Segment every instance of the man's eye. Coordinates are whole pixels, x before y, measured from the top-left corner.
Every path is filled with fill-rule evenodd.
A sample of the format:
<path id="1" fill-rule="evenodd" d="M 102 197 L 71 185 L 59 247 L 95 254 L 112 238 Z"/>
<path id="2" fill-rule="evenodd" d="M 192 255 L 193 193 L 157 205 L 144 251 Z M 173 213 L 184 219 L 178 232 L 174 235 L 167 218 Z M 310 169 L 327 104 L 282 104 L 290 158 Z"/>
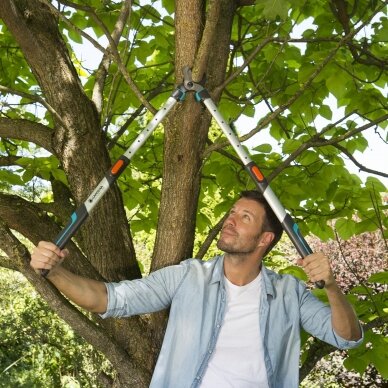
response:
<path id="1" fill-rule="evenodd" d="M 244 220 L 248 220 L 249 221 L 250 219 L 249 215 L 245 214 L 243 217 Z"/>

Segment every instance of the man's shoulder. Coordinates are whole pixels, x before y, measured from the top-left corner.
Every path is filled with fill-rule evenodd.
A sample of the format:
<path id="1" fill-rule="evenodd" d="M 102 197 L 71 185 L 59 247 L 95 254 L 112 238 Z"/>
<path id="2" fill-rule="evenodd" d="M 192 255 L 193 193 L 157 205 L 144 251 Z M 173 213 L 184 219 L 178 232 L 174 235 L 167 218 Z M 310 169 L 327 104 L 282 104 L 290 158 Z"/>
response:
<path id="1" fill-rule="evenodd" d="M 216 266 L 219 261 L 222 257 L 223 256 L 218 255 L 208 260 L 204 260 L 197 258 L 191 258 L 183 260 L 180 264 L 189 266 L 200 267 L 210 268 Z"/>
<path id="2" fill-rule="evenodd" d="M 196 258 L 187 259 L 181 262 L 180 264 L 186 267 L 188 276 L 196 278 L 208 279 L 209 281 L 213 281 L 220 280 L 223 274 L 223 255 L 219 256 L 216 256 L 208 260 L 203 260 Z"/>

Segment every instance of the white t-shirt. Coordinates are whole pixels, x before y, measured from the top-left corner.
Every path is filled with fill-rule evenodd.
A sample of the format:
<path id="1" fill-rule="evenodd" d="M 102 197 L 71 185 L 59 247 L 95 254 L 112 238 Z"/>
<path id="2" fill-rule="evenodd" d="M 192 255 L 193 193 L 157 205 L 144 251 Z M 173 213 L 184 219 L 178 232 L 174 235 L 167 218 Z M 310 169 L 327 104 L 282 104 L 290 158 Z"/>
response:
<path id="1" fill-rule="evenodd" d="M 230 387 L 237 388 L 268 388 L 268 383 L 259 324 L 259 316 L 261 285 L 261 272 L 252 282 L 243 286 L 237 286 L 233 284 L 225 277 L 225 283 L 227 295 L 227 302 L 224 319 L 214 351 L 204 375 L 200 387 L 204 388 L 226 388 Z"/>

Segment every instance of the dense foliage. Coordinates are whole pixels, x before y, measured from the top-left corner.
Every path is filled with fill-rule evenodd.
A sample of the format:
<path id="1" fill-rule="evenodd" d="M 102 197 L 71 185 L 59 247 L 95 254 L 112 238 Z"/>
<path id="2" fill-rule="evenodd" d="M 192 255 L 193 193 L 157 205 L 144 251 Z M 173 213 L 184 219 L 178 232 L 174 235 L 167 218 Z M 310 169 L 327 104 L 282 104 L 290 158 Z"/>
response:
<path id="1" fill-rule="evenodd" d="M 49 308 L 23 277 L 8 270 L 1 269 L 0 274 L 1 307 L 0 312 L 0 388 L 19 387 L 94 387 L 103 380 L 98 378 L 106 371 L 110 374 L 109 365 L 101 355 L 72 331 L 70 327 L 58 318 Z"/>
<path id="2" fill-rule="evenodd" d="M 3 0 L 0 12 L 0 248 L 6 253 L 0 256 L 0 266 L 22 273 L 49 304 L 77 333 L 108 358 L 116 372 L 117 384 L 147 386 L 164 329 L 162 315 L 98 323 L 71 305 L 28 267 L 28 240 L 34 244 L 43 239 L 54 239 L 76 207 L 87 198 L 113 162 L 122 154 L 182 80 L 182 66 L 192 67 L 194 80 L 206 79 L 206 86 L 224 116 L 249 149 L 284 206 L 296 218 L 303 233 L 317 236 L 333 256 L 330 239 L 360 244 L 361 252 L 353 248 L 337 254 L 336 273 L 367 327 L 365 346 L 349 353 L 345 365 L 363 374 L 369 363 L 387 379 L 385 330 L 387 321 L 386 298 L 387 208 L 384 164 L 378 172 L 363 164 L 362 156 L 373 136 L 386 144 L 387 111 L 388 23 L 386 3 L 379 0 L 325 0 L 233 1 L 172 0 L 138 1 Z M 136 154 L 116 186 L 111 189 L 69 244 L 71 255 L 65 264 L 77 273 L 98 279 L 115 280 L 140 277 L 146 268 L 151 271 L 194 255 L 210 257 L 220 221 L 239 191 L 253 186 L 242 165 L 203 107 L 188 94 Z M 59 360 L 48 344 L 36 345 L 44 333 L 26 323 L 15 337 L 15 357 L 3 362 L 4 368 L 17 361 L 7 372 L 8 377 L 23 363 L 34 362 L 33 353 L 22 354 L 17 344 L 27 337 L 41 360 L 46 350 L 62 375 L 77 375 L 78 365 L 91 362 L 74 356 L 74 369 L 69 359 Z M 306 375 L 322 356 L 332 352 L 322 344 L 310 343 L 303 357 L 302 375 Z M 59 324 L 53 322 L 51 330 L 60 332 L 64 342 L 53 346 L 76 348 L 77 337 Z M 26 302 L 32 308 L 25 313 L 43 316 L 39 311 L 48 311 L 35 297 L 22 299 L 18 308 L 22 317 Z M 368 243 L 351 239 L 364 232 L 379 232 L 379 252 Z M 343 271 L 342 259 L 357 266 L 357 282 Z M 300 269 L 282 263 L 282 269 L 300 276 Z M 369 175 L 364 180 L 349 165 Z M 145 250 L 151 252 L 147 260 L 141 260 Z M 9 323 L 22 319 L 10 314 Z M 43 367 L 50 371 L 50 362 Z"/>

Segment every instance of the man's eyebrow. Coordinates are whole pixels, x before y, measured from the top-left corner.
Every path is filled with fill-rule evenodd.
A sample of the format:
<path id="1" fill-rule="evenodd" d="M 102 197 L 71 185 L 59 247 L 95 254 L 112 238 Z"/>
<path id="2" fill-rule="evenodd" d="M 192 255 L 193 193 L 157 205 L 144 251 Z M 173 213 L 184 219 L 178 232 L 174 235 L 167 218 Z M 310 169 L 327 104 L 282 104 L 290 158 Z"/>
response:
<path id="1" fill-rule="evenodd" d="M 244 209 L 240 210 L 245 213 L 247 213 L 253 217 L 256 218 L 256 215 L 252 212 L 250 210 L 242 208 Z M 229 213 L 234 210 L 236 210 L 236 208 L 234 205 L 229 211 Z"/>
<path id="2" fill-rule="evenodd" d="M 249 214 L 250 215 L 255 218 L 256 216 L 254 213 L 247 209 L 243 209 L 242 211 Z"/>

